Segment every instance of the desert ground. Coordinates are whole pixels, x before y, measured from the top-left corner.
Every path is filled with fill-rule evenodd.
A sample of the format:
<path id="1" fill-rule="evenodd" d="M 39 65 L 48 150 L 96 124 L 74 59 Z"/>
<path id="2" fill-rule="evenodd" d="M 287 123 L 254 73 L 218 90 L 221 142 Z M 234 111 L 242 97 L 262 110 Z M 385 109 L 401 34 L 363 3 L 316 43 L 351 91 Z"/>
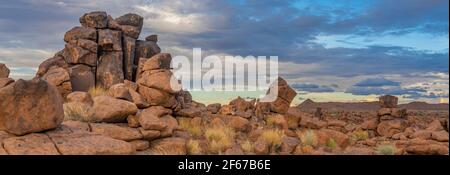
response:
<path id="1" fill-rule="evenodd" d="M 10 70 L 0 62 L 0 155 L 179 155 L 221 154 L 226 155 L 430 155 L 449 155 L 449 137 L 448 132 L 449 116 L 448 104 L 428 104 L 420 102 L 399 105 L 397 97 L 389 95 L 381 96 L 378 102 L 366 103 L 318 103 L 308 100 L 297 106 L 290 105 L 297 94 L 281 76 L 267 92 L 267 96 L 275 96 L 275 101 L 263 102 L 259 99 L 249 100 L 239 97 L 226 104 L 204 104 L 194 101 L 188 91 L 183 90 L 181 84 L 174 86 L 170 84 L 174 77 L 170 67 L 172 56 L 168 53 L 161 53 L 157 35 L 151 35 L 142 40 L 138 39 L 142 28 L 143 18 L 135 14 L 126 14 L 114 19 L 105 12 L 89 12 L 80 17 L 80 26 L 74 27 L 65 34 L 64 39 L 66 43 L 65 48 L 40 64 L 35 78 L 31 80 L 15 80 L 9 77 Z"/>

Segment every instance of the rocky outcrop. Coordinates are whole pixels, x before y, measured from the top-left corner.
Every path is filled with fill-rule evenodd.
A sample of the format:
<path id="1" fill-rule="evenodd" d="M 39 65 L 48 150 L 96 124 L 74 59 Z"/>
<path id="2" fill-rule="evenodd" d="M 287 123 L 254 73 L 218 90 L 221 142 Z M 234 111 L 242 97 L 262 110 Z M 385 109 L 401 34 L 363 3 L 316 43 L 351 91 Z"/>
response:
<path id="1" fill-rule="evenodd" d="M 0 64 L 0 78 L 8 78 L 10 73 L 10 71 L 6 66 L 5 64 L 1 63 Z"/>

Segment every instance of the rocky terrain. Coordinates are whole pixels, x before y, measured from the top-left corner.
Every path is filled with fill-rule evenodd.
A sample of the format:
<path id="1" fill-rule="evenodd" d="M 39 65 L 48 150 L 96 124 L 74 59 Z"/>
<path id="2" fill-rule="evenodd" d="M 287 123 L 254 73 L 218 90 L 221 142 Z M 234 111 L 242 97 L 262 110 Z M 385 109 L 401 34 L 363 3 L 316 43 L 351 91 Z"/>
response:
<path id="1" fill-rule="evenodd" d="M 228 105 L 214 104 L 206 105 L 192 100 L 190 93 L 182 89 L 170 71 L 171 55 L 167 53 L 162 53 L 157 44 L 158 39 L 156 35 L 147 36 L 144 40 L 138 40 L 143 24 L 143 18 L 135 14 L 126 14 L 115 19 L 103 12 L 91 12 L 80 17 L 81 26 L 69 30 L 64 36 L 65 48 L 40 64 L 36 76 L 31 80 L 15 80 L 8 78 L 10 71 L 4 64 L 0 64 L 0 155 L 100 155 L 109 154 L 132 155 L 196 155 L 200 154 L 297 155 L 387 155 L 430 154 L 449 155 L 448 112 L 410 111 L 397 105 L 397 96 L 381 96 L 376 110 L 362 111 L 333 111 L 316 107 L 313 111 L 307 112 L 298 107 L 291 107 L 291 102 L 297 94 L 281 76 L 267 92 L 267 97 L 276 97 L 274 102 L 249 101 L 239 97 L 233 100 Z"/>

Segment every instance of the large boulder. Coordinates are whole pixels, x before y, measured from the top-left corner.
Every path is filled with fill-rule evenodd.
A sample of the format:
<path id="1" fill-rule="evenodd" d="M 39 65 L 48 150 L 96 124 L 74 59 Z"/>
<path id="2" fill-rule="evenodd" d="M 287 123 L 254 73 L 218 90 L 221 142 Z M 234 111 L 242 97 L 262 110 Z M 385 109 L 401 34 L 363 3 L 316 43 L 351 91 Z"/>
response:
<path id="1" fill-rule="evenodd" d="M 57 68 L 63 68 L 67 69 L 68 67 L 68 65 L 62 56 L 56 56 L 51 58 L 50 58 L 46 60 L 39 65 L 38 70 L 36 74 L 38 77 L 42 77 L 46 73 L 52 68 L 56 67 Z"/>
<path id="2" fill-rule="evenodd" d="M 0 64 L 0 78 L 8 78 L 9 76 L 10 71 L 6 66 L 5 64 L 1 63 Z"/>
<path id="3" fill-rule="evenodd" d="M 167 123 L 159 118 L 165 115 L 171 114 L 172 110 L 159 106 L 152 106 L 152 107 L 145 109 L 137 114 L 138 120 L 143 129 L 148 130 L 155 130 L 162 131 L 168 127 Z"/>
<path id="4" fill-rule="evenodd" d="M 149 150 L 150 149 L 151 150 L 153 154 L 160 155 L 186 155 L 187 152 L 186 147 L 186 140 L 181 138 L 166 138 L 157 140 L 151 142 Z"/>
<path id="5" fill-rule="evenodd" d="M 100 11 L 94 11 L 96 12 L 92 12 L 84 14 L 81 18 L 80 16 L 79 22 L 80 22 L 82 26 L 86 27 L 95 28 L 106 28 L 108 25 L 108 20 L 106 12 Z"/>
<path id="6" fill-rule="evenodd" d="M 91 121 L 102 122 L 116 123 L 121 122 L 126 122 L 127 117 L 130 115 L 134 115 L 136 114 L 138 109 L 134 103 L 124 100 L 116 99 L 112 97 L 108 96 L 98 96 L 93 99 L 94 102 L 92 108 L 90 108 L 90 115 Z"/>
<path id="7" fill-rule="evenodd" d="M 97 53 L 91 52 L 90 50 L 86 49 L 74 44 L 71 43 L 67 43 L 69 44 L 66 44 L 64 49 L 63 56 L 66 62 L 70 64 L 84 64 L 90 66 L 96 66 L 97 64 Z"/>
<path id="8" fill-rule="evenodd" d="M 136 46 L 135 63 L 137 66 L 137 62 L 139 58 L 150 58 L 154 55 L 160 53 L 161 51 L 160 47 L 156 44 L 156 42 L 151 41 L 147 41 L 137 40 L 136 42 Z"/>
<path id="9" fill-rule="evenodd" d="M 98 40 L 97 39 L 97 33 L 95 29 L 87 27 L 75 27 L 66 32 L 66 33 L 64 37 L 64 41 L 68 42 L 73 40 L 84 39 L 94 41 Z"/>
<path id="10" fill-rule="evenodd" d="M 170 69 L 170 66 L 172 58 L 170 54 L 166 53 L 159 53 L 150 58 L 149 60 L 145 62 L 143 69 L 143 71 L 159 69 Z"/>
<path id="11" fill-rule="evenodd" d="M 150 88 L 142 85 L 138 85 L 138 91 L 147 102 L 148 103 L 151 105 L 158 105 L 163 106 L 169 108 L 176 106 L 177 102 L 175 96 L 164 91 L 153 88 Z"/>
<path id="12" fill-rule="evenodd" d="M 34 79 L 27 81 L 20 79 L 13 83 L 1 89 L 0 90 L 0 115 L 0 129 L 18 135 L 22 135 L 34 132 L 38 132 L 55 128 L 63 121 L 64 117 L 63 104 L 63 100 L 56 87 L 43 80 L 35 77 Z"/>
<path id="13" fill-rule="evenodd" d="M 136 14 L 130 13 L 129 13 L 115 19 L 115 23 L 116 21 L 120 26 L 121 24 L 121 29 L 124 34 L 128 36 L 136 39 L 138 38 L 142 28 L 143 24 L 143 17 L 140 16 Z"/>
<path id="14" fill-rule="evenodd" d="M 95 133 L 110 137 L 115 139 L 127 141 L 138 140 L 143 138 L 142 134 L 140 133 L 138 129 L 134 128 L 130 128 L 125 124 L 118 124 L 98 123 L 91 123 L 90 126 L 93 133 Z"/>
<path id="15" fill-rule="evenodd" d="M 156 70 L 145 71 L 142 75 L 137 81 L 138 84 L 143 85 L 150 88 L 154 88 L 160 90 L 173 94 L 177 93 L 181 90 L 181 86 L 179 82 L 170 70 L 160 69 Z"/>
<path id="16" fill-rule="evenodd" d="M 14 82 L 14 79 L 10 78 L 0 78 L 0 88 L 5 87 L 10 84 Z"/>
<path id="17" fill-rule="evenodd" d="M 403 132 L 403 131 L 406 127 L 405 124 L 406 124 L 404 120 L 396 119 L 395 120 L 383 121 L 379 123 L 377 129 L 377 133 L 382 136 L 389 137 L 391 137 L 396 134 Z"/>

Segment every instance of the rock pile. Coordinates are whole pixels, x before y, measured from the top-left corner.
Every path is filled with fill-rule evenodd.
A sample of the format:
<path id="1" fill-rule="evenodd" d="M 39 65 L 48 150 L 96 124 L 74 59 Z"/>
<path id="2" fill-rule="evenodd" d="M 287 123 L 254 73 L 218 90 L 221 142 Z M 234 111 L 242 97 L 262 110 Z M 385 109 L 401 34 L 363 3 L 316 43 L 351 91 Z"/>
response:
<path id="1" fill-rule="evenodd" d="M 114 19 L 105 12 L 91 12 L 83 15 L 80 19 L 81 26 L 74 27 L 65 34 L 64 39 L 66 43 L 65 48 L 56 54 L 53 58 L 49 58 L 40 65 L 36 76 L 41 78 L 58 87 L 58 89 L 64 97 L 73 91 L 82 91 L 86 92 L 91 88 L 96 86 L 108 89 L 112 86 L 119 83 L 124 83 L 124 80 L 135 81 L 136 74 L 139 63 L 143 64 L 147 58 L 148 59 L 161 51 L 157 43 L 157 35 L 151 35 L 145 40 L 138 40 L 143 24 L 143 18 L 138 15 L 129 13 Z M 140 62 L 141 58 L 144 60 Z"/>
<path id="2" fill-rule="evenodd" d="M 406 124 L 406 119 L 407 113 L 406 109 L 401 109 L 397 108 L 398 98 L 394 96 L 388 95 L 386 95 L 384 96 L 379 97 L 380 108 L 377 113 L 378 117 L 379 123 L 377 127 L 377 133 L 382 136 L 391 137 L 396 134 L 404 131 Z"/>

